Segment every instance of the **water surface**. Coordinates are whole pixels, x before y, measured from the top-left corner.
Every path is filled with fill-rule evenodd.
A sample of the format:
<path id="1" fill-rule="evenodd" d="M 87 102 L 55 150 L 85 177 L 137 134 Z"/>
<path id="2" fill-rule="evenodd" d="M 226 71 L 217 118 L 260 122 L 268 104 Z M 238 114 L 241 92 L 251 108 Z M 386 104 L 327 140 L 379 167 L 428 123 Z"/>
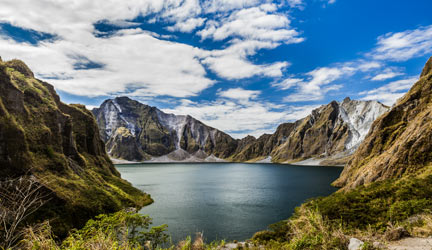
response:
<path id="1" fill-rule="evenodd" d="M 237 240 L 244 240 L 250 238 L 255 232 L 266 229 L 268 225 L 290 217 L 295 207 L 299 205 L 307 199 L 314 197 L 327 195 L 337 190 L 329 184 L 338 177 L 343 168 L 316 166 L 298 166 L 274 164 L 252 164 L 234 163 L 152 164 L 116 165 L 123 178 L 129 181 L 136 187 L 150 194 L 155 202 L 151 205 L 143 208 L 140 212 L 152 216 L 155 225 L 167 224 L 174 243 L 189 235 L 193 235 L 197 232 L 203 232 L 207 242 L 218 239 Z"/>

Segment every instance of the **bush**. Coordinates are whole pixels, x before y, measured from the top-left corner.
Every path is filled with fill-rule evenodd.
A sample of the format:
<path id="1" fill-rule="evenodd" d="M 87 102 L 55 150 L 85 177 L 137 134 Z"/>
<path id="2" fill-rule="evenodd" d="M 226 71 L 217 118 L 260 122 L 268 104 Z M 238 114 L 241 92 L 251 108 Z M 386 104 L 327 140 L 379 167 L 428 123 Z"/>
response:
<path id="1" fill-rule="evenodd" d="M 79 230 L 75 230 L 59 245 L 55 243 L 51 228 L 47 222 L 43 224 L 28 228 L 24 232 L 25 238 L 22 242 L 20 249 L 26 249 L 37 250 L 41 249 L 54 250 L 64 250 L 68 249 L 77 250 L 85 250 L 89 249 L 98 250 L 106 249 L 121 250 L 129 250 L 156 249 L 168 241 L 168 236 L 165 231 L 168 225 L 163 225 L 150 228 L 151 220 L 148 216 L 142 215 L 135 212 L 120 211 L 116 213 L 107 215 L 103 214 L 96 217 L 95 219 L 89 220 L 83 228 Z"/>
<path id="2" fill-rule="evenodd" d="M 311 208 L 317 209 L 322 215 L 330 220 L 341 221 L 347 229 L 365 229 L 369 226 L 377 230 L 385 230 L 388 223 L 396 223 L 404 220 L 415 214 L 420 213 L 432 207 L 432 175 L 425 178 L 417 178 L 403 179 L 398 181 L 390 180 L 375 183 L 368 186 L 345 192 L 338 192 L 326 197 L 313 200 L 305 205 Z"/>
<path id="3" fill-rule="evenodd" d="M 139 249 L 146 248 L 155 249 L 162 244 L 168 241 L 169 236 L 166 233 L 167 225 L 165 225 L 149 228 L 152 223 L 152 219 L 147 216 L 132 212 L 121 211 L 116 213 L 108 215 L 104 214 L 98 216 L 93 220 L 89 220 L 86 225 L 82 229 L 72 232 L 68 238 L 63 242 L 62 246 L 67 249 L 95 249 L 91 247 L 101 240 L 113 241 L 112 249 Z"/>

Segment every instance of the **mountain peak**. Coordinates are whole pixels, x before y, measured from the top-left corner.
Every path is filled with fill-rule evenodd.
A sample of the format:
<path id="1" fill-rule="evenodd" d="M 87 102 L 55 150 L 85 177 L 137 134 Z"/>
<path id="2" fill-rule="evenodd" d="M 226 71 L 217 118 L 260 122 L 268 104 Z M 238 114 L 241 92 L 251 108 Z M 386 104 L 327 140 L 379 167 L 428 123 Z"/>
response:
<path id="1" fill-rule="evenodd" d="M 426 76 L 427 75 L 431 73 L 432 71 L 432 58 L 431 56 L 425 65 L 422 72 L 420 77 Z"/>
<path id="2" fill-rule="evenodd" d="M 115 100 L 128 100 L 126 101 L 133 100 L 126 96 L 118 96 L 113 99 Z"/>
<path id="3" fill-rule="evenodd" d="M 387 112 L 375 120 L 367 136 L 353 156 L 352 160 L 344 169 L 339 179 L 334 182 L 334 185 L 348 189 L 354 188 L 361 185 L 397 177 L 398 178 L 409 174 L 420 173 L 432 163 L 432 156 L 430 153 L 432 149 L 432 143 L 430 139 L 432 135 L 430 114 L 432 113 L 431 102 L 432 93 L 431 89 L 432 83 L 430 76 L 432 73 L 432 57 L 426 64 L 420 78 L 404 96 Z"/>
<path id="4" fill-rule="evenodd" d="M 350 97 L 346 97 L 343 99 L 343 103 L 348 102 L 352 101 L 351 100 Z"/>
<path id="5" fill-rule="evenodd" d="M 33 72 L 30 69 L 23 61 L 16 59 L 12 59 L 14 60 L 7 61 L 6 64 L 8 67 L 12 68 L 21 73 L 25 76 L 28 77 L 33 78 L 34 76 Z"/>

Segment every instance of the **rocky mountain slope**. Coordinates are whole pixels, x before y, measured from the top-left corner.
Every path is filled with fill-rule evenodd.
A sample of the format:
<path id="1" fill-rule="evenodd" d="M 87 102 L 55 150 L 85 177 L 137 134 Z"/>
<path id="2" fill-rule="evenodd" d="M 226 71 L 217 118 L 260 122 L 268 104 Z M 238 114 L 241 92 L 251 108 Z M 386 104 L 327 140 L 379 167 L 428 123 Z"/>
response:
<path id="1" fill-rule="evenodd" d="M 108 153 L 114 158 L 136 161 L 150 160 L 159 161 L 213 161 L 230 156 L 237 149 L 237 141 L 226 134 L 218 130 L 208 126 L 197 120 L 189 116 L 167 114 L 154 107 L 151 107 L 125 97 L 118 97 L 114 99 L 106 100 L 100 107 L 92 110 L 98 122 L 101 136 L 105 140 Z"/>
<path id="2" fill-rule="evenodd" d="M 15 60 L 4 62 L 0 61 L 0 178 L 15 177 L 26 175 L 33 175 L 39 180 L 51 197 L 48 203 L 40 209 L 36 217 L 39 220 L 52 219 L 51 224 L 59 234 L 66 233 L 69 228 L 82 226 L 91 217 L 101 213 L 113 212 L 122 208 L 131 206 L 140 207 L 151 202 L 149 196 L 134 188 L 127 182 L 120 177 L 107 155 L 93 115 L 82 105 L 67 105 L 61 102 L 53 87 L 47 83 L 34 78 L 32 71 L 21 61 Z"/>
<path id="3" fill-rule="evenodd" d="M 334 101 L 330 103 L 312 111 L 311 115 L 294 123 L 286 123 L 279 126 L 274 134 L 262 136 L 248 145 L 231 157 L 233 160 L 240 161 L 247 159 L 258 159 L 270 156 L 274 162 L 295 162 L 306 159 L 314 158 L 313 164 L 323 164 L 327 165 L 340 164 L 344 164 L 347 159 L 357 148 L 368 132 L 373 121 L 382 114 L 388 110 L 388 107 L 376 101 L 358 101 L 345 98 L 341 103 Z"/>
<path id="4" fill-rule="evenodd" d="M 145 105 L 125 97 L 119 97 L 114 99 L 107 100 L 98 108 L 93 110 L 99 125 L 101 137 L 105 140 L 108 153 L 114 158 L 132 161 L 209 161 L 222 160 L 239 162 L 264 160 L 276 162 L 294 162 L 315 157 L 318 163 L 330 165 L 335 164 L 343 164 L 354 151 L 365 137 L 373 121 L 389 108 L 375 101 L 357 101 L 347 98 L 341 103 L 334 101 L 315 110 L 307 117 L 296 122 L 281 124 L 274 134 L 265 134 L 257 139 L 251 136 L 237 140 L 218 130 L 210 127 L 191 117 L 164 113 L 156 108 Z"/>
<path id="5" fill-rule="evenodd" d="M 415 174 L 428 170 L 432 163 L 432 57 L 425 66 L 418 82 L 414 84 L 410 91 L 397 101 L 390 111 L 379 118 L 373 124 L 370 132 L 357 151 L 350 162 L 334 185 L 349 189 L 363 184 L 367 184 L 375 181 Z"/>

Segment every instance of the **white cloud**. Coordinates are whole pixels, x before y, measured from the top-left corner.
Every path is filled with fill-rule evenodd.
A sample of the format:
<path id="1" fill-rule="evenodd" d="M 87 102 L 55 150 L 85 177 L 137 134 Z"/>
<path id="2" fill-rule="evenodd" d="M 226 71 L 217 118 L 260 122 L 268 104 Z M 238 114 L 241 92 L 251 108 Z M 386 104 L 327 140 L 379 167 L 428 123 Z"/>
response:
<path id="1" fill-rule="evenodd" d="M 259 6 L 238 10 L 233 12 L 227 17 L 222 18 L 219 20 L 215 20 L 206 23 L 206 28 L 197 33 L 204 39 L 212 39 L 218 41 L 226 39 L 229 37 L 236 37 L 248 40 L 255 40 L 279 42 L 290 43 L 298 43 L 303 41 L 304 39 L 299 37 L 299 34 L 296 30 L 289 27 L 290 21 L 286 15 L 274 13 L 276 6 L 273 4 L 264 4 Z"/>
<path id="2" fill-rule="evenodd" d="M 243 58 L 236 55 L 226 55 L 218 57 L 212 57 L 212 56 L 205 58 L 202 62 L 210 67 L 210 69 L 217 73 L 220 76 L 227 79 L 239 79 L 244 78 L 251 77 L 255 75 L 261 75 L 273 77 L 281 76 L 284 68 L 288 66 L 288 63 L 284 62 L 280 62 L 268 65 L 258 65 L 252 64 L 248 61 Z"/>
<path id="3" fill-rule="evenodd" d="M 424 27 L 421 27 L 417 29 L 394 33 L 388 33 L 382 36 L 378 37 L 377 47 L 372 51 L 369 55 L 378 60 L 405 61 L 415 57 L 422 56 L 428 54 L 432 52 L 432 25 Z"/>
<path id="4" fill-rule="evenodd" d="M 304 79 L 298 78 L 287 78 L 280 82 L 275 82 L 271 84 L 274 87 L 276 87 L 282 90 L 286 90 L 297 86 L 303 83 Z"/>
<path id="5" fill-rule="evenodd" d="M 313 109 L 319 107 L 316 105 L 309 105 L 297 107 L 295 106 L 280 106 L 273 103 L 260 101 L 256 99 L 259 95 L 259 91 L 252 91 L 239 88 L 218 92 L 219 98 L 215 101 L 203 103 L 196 103 L 189 100 L 183 100 L 182 104 L 173 109 L 163 109 L 164 112 L 179 114 L 188 114 L 210 126 L 217 128 L 228 133 L 235 138 L 242 138 L 247 135 L 252 135 L 257 137 L 265 133 L 273 133 L 279 124 L 285 122 L 292 122 L 307 116 Z"/>
<path id="6" fill-rule="evenodd" d="M 204 10 L 209 13 L 218 12 L 225 12 L 237 9 L 241 9 L 258 5 L 262 1 L 258 0 L 208 0 L 204 2 L 203 7 Z"/>
<path id="7" fill-rule="evenodd" d="M 204 24 L 205 18 L 190 18 L 182 22 L 178 22 L 174 25 L 166 28 L 170 31 L 179 31 L 187 33 L 189 33 L 196 29 L 196 28 L 201 26 Z"/>
<path id="8" fill-rule="evenodd" d="M 340 89 L 342 85 L 335 84 L 329 85 L 331 83 L 344 76 L 350 75 L 354 73 L 356 69 L 349 66 L 343 66 L 339 67 L 326 67 L 318 68 L 305 74 L 307 79 L 294 78 L 294 80 L 290 79 L 287 79 L 289 88 L 296 87 L 296 92 L 285 97 L 284 100 L 286 102 L 313 101 L 322 100 L 327 92 Z"/>
<path id="9" fill-rule="evenodd" d="M 293 8 L 298 7 L 298 8 L 302 8 L 304 4 L 304 1 L 302 0 L 287 0 L 288 5 Z"/>
<path id="10" fill-rule="evenodd" d="M 372 81 L 380 81 L 389 79 L 393 78 L 397 76 L 403 75 L 404 74 L 400 72 L 396 72 L 391 69 L 387 69 L 382 73 L 380 73 L 371 78 Z"/>
<path id="11" fill-rule="evenodd" d="M 375 69 L 378 69 L 382 67 L 383 66 L 382 63 L 374 61 L 369 62 L 361 61 L 361 62 L 356 65 L 358 65 L 357 67 L 360 71 L 365 72 Z"/>
<path id="12" fill-rule="evenodd" d="M 79 0 L 73 1 L 62 0 L 55 2 L 47 0 L 37 1 L 25 0 L 19 1 L 3 0 L 0 9 L 0 22 L 8 22 L 15 26 L 56 35 L 56 41 L 43 41 L 35 45 L 16 42 L 7 37 L 0 36 L 0 53 L 4 59 L 20 58 L 29 64 L 39 78 L 53 83 L 56 88 L 72 94 L 90 96 L 122 94 L 130 94 L 137 97 L 145 97 L 163 95 L 178 97 L 184 97 L 196 95 L 215 83 L 207 74 L 207 68 L 225 79 L 240 79 L 255 76 L 278 77 L 283 76 L 283 70 L 289 66 L 289 62 L 275 62 L 262 65 L 253 64 L 250 57 L 262 49 L 272 49 L 283 43 L 300 42 L 296 31 L 289 27 L 289 18 L 278 13 L 276 5 L 260 1 L 242 1 L 222 0 L 201 2 L 197 0 L 133 0 L 125 2 L 96 0 L 92 1 Z M 203 6 L 211 6 L 216 13 L 207 23 L 215 22 L 223 26 L 224 22 L 236 21 L 220 11 L 235 10 L 234 16 L 240 20 L 253 22 L 246 32 L 232 24 L 227 29 L 230 37 L 223 49 L 207 50 L 185 44 L 162 40 L 171 38 L 135 28 L 137 24 L 129 21 L 140 15 L 145 16 L 154 13 L 153 21 L 169 25 L 167 29 L 171 31 L 190 32 L 204 25 L 206 19 L 200 16 L 204 10 Z M 104 38 L 96 37 L 94 25 L 99 20 L 125 29 Z M 73 67 L 77 64 L 84 64 L 88 62 L 96 62 L 104 67 L 84 70 Z M 254 35 L 254 31 L 265 31 L 266 34 Z"/>
<path id="13" fill-rule="evenodd" d="M 17 57 L 25 61 L 35 72 L 37 76 L 54 84 L 57 89 L 78 95 L 97 96 L 125 92 L 129 89 L 136 89 L 130 94 L 136 96 L 147 96 L 166 95 L 178 97 L 192 96 L 215 83 L 206 77 L 205 69 L 196 57 L 196 48 L 186 45 L 157 39 L 137 28 L 133 33 L 129 30 L 109 38 L 93 38 L 92 43 L 84 44 L 73 41 L 60 40 L 53 42 L 44 42 L 38 46 L 14 42 L 10 40 L 0 39 L 0 54 L 6 59 L 11 59 Z M 80 56 L 105 65 L 102 69 L 77 70 L 72 67 Z"/>
<path id="14" fill-rule="evenodd" d="M 89 105 L 85 105 L 85 107 L 89 110 L 91 110 L 95 108 L 99 108 L 101 106 Z"/>
<path id="15" fill-rule="evenodd" d="M 239 100 L 248 100 L 257 98 L 261 92 L 262 91 L 251 90 L 247 90 L 240 88 L 232 88 L 227 90 L 221 91 L 218 92 L 218 96 L 227 98 L 232 99 Z"/>
<path id="16" fill-rule="evenodd" d="M 411 78 L 395 81 L 389 83 L 378 88 L 373 89 L 368 91 L 361 92 L 360 95 L 363 95 L 362 100 L 376 100 L 381 102 L 389 106 L 393 105 L 397 99 L 403 96 L 412 86 L 412 85 L 419 79 L 415 77 L 411 77 Z"/>

